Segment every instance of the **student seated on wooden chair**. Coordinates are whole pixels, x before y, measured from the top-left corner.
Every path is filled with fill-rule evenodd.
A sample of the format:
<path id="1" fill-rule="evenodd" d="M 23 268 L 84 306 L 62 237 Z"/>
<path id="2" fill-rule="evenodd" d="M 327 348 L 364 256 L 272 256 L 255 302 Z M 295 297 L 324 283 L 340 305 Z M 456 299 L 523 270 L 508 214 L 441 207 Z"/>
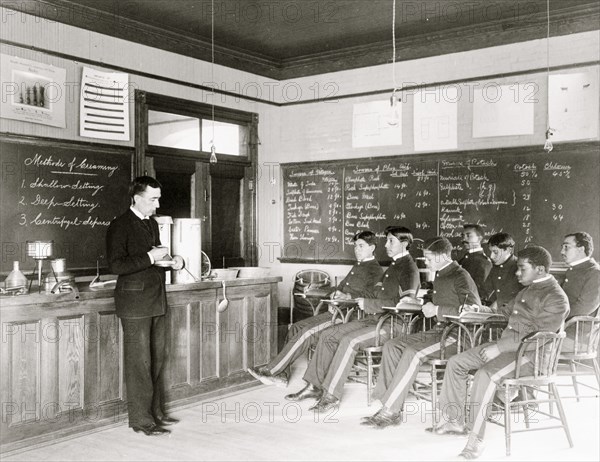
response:
<path id="1" fill-rule="evenodd" d="M 411 231 L 407 228 L 398 226 L 386 227 L 386 252 L 393 260 L 378 284 L 374 296 L 358 299 L 359 307 L 367 314 L 363 319 L 332 327 L 323 332 L 319 339 L 315 352 L 307 368 L 304 379 L 307 383 L 306 387 L 295 394 L 286 396 L 287 400 L 298 400 L 310 397 L 318 398 L 317 403 L 309 409 L 322 412 L 338 405 L 343 392 L 343 388 L 359 348 L 374 346 L 377 333 L 376 328 L 379 313 L 383 312 L 382 306 L 395 306 L 402 297 L 415 297 L 420 281 L 417 265 L 408 251 L 413 239 Z"/>
<path id="2" fill-rule="evenodd" d="M 513 238 L 510 234 L 501 232 L 493 235 L 489 238 L 488 247 L 493 265 L 483 285 L 482 290 L 479 295 L 483 303 L 490 307 L 491 311 L 501 314 L 510 315 L 504 311 L 506 306 L 512 300 L 523 287 L 518 281 L 516 274 L 517 266 L 517 259 L 514 253 L 515 242 Z"/>
<path id="3" fill-rule="evenodd" d="M 569 265 L 562 286 L 569 300 L 570 308 L 569 317 L 580 316 L 596 316 L 600 305 L 600 266 L 591 256 L 593 252 L 593 239 L 587 232 L 575 232 L 564 237 L 561 249 L 561 256 L 564 262 Z M 567 336 L 563 342 L 562 351 L 568 352 L 573 350 L 574 331 L 566 330 Z"/>
<path id="4" fill-rule="evenodd" d="M 430 357 L 439 356 L 442 328 L 436 327 L 427 331 L 389 340 L 384 344 L 379 375 L 373 397 L 380 400 L 383 406 L 375 415 L 363 418 L 362 424 L 380 428 L 401 424 L 401 410 L 419 370 L 420 365 Z M 468 272 L 451 259 L 452 246 L 449 240 L 443 237 L 437 237 L 425 241 L 423 248 L 424 256 L 430 269 L 436 272 L 430 301 L 423 305 L 423 314 L 429 318 L 436 316 L 439 321 L 444 321 L 444 315 L 458 315 L 460 307 L 468 305 L 481 305 L 476 286 Z M 448 348 L 446 354 L 451 353 Z"/>
<path id="5" fill-rule="evenodd" d="M 483 228 L 477 224 L 464 224 L 461 235 L 463 247 L 465 251 L 464 255 L 458 259 L 458 264 L 464 268 L 471 276 L 477 287 L 480 298 L 484 290 L 484 283 L 492 267 L 492 262 L 485 254 L 481 245 L 484 235 Z"/>
<path id="6" fill-rule="evenodd" d="M 516 367 L 515 354 L 523 338 L 532 332 L 541 331 L 555 332 L 562 328 L 566 317 L 569 312 L 569 303 L 566 295 L 549 271 L 551 260 L 550 253 L 542 247 L 530 246 L 518 253 L 518 264 L 517 278 L 524 287 L 508 306 L 512 312 L 506 328 L 498 341 L 484 344 L 452 357 L 447 364 L 439 401 L 442 418 L 445 422 L 436 428 L 427 429 L 437 435 L 469 433 L 469 439 L 460 456 L 466 459 L 478 458 L 482 451 L 485 428 L 486 413 L 496 391 L 496 383 L 513 373 Z M 471 412 L 468 424 L 463 412 L 466 396 L 468 375 L 471 370 L 477 370 L 473 380 L 470 400 Z M 527 375 L 527 366 L 521 365 L 521 375 Z"/>
<path id="7" fill-rule="evenodd" d="M 286 342 L 281 352 L 271 361 L 267 365 L 252 369 L 248 369 L 249 373 L 264 384 L 268 385 L 287 386 L 288 380 L 287 369 L 295 360 L 308 350 L 310 346 L 315 345 L 322 331 L 332 325 L 332 313 L 326 312 L 303 320 L 293 324 L 288 332 Z M 376 235 L 370 231 L 363 231 L 358 233 L 353 237 L 354 245 L 354 251 L 357 262 L 346 276 L 330 295 L 332 299 L 348 299 L 367 296 L 373 292 L 384 271 L 374 257 L 377 239 Z"/>

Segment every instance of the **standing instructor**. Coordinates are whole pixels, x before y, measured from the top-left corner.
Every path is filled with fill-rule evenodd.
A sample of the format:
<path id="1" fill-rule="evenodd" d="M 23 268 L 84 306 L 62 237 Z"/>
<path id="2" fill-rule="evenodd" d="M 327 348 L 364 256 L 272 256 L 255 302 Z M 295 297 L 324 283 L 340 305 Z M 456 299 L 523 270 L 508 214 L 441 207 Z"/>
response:
<path id="1" fill-rule="evenodd" d="M 129 426 L 135 431 L 150 436 L 166 435 L 170 433 L 164 426 L 175 424 L 179 420 L 169 417 L 164 410 L 164 393 L 162 379 L 166 345 L 165 338 L 166 329 L 165 322 L 166 302 L 165 269 L 154 264 L 168 256 L 167 247 L 160 247 L 158 224 L 150 218 L 159 206 L 162 185 L 150 176 L 142 176 L 134 179 L 129 188 L 132 204 L 129 210 L 111 222 L 107 232 L 107 251 L 110 272 L 119 275 L 114 293 L 117 316 L 121 319 L 124 335 L 124 371 L 128 402 Z M 177 256 L 173 269 L 182 269 L 184 260 Z"/>

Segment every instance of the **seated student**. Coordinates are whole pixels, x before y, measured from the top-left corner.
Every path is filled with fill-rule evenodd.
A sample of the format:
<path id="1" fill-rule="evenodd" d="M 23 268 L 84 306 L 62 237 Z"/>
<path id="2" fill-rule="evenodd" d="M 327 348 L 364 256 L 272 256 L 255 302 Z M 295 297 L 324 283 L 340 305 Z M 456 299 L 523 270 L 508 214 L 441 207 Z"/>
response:
<path id="1" fill-rule="evenodd" d="M 458 260 L 458 264 L 464 268 L 471 276 L 477 287 L 480 297 L 484 290 L 484 283 L 492 267 L 492 263 L 485 254 L 481 245 L 484 235 L 482 227 L 477 224 L 465 224 L 461 234 L 463 246 L 467 252 Z"/>
<path id="2" fill-rule="evenodd" d="M 584 315 L 595 316 L 600 303 L 600 265 L 590 256 L 593 252 L 593 241 L 591 236 L 583 231 L 565 235 L 561 250 L 562 260 L 569 265 L 562 287 L 569 299 L 570 307 L 570 317 Z"/>
<path id="3" fill-rule="evenodd" d="M 377 333 L 375 327 L 379 318 L 374 314 L 383 312 L 382 306 L 395 306 L 401 297 L 415 296 L 420 282 L 417 266 L 408 251 L 413 239 L 410 229 L 403 227 L 387 227 L 386 232 L 386 252 L 393 260 L 378 285 L 373 298 L 358 298 L 359 307 L 367 313 L 364 319 L 332 327 L 322 333 L 313 356 L 308 366 L 304 379 L 309 384 L 298 393 L 285 398 L 295 400 L 306 398 L 305 390 L 320 399 L 309 409 L 322 412 L 338 405 L 343 392 L 343 388 L 359 348 L 369 346 L 374 346 Z"/>
<path id="4" fill-rule="evenodd" d="M 508 305 L 512 313 L 507 326 L 499 340 L 476 347 L 450 358 L 447 365 L 441 391 L 439 403 L 444 423 L 436 428 L 428 429 L 437 434 L 464 434 L 469 432 L 469 439 L 460 456 L 469 459 L 477 458 L 482 453 L 486 414 L 496 390 L 496 384 L 503 378 L 513 374 L 516 366 L 515 355 L 522 339 L 532 332 L 541 331 L 555 332 L 562 328 L 569 309 L 567 296 L 553 277 L 548 273 L 551 263 L 550 253 L 542 247 L 531 246 L 519 251 L 517 276 L 520 283 L 525 287 Z M 471 417 L 467 423 L 462 411 L 466 396 L 468 375 L 471 370 L 477 370 L 472 384 L 470 397 Z M 521 372 L 527 375 L 527 365 L 521 365 Z"/>
<path id="5" fill-rule="evenodd" d="M 373 397 L 379 399 L 383 405 L 375 415 L 363 418 L 362 424 L 380 428 L 401 424 L 401 409 L 418 372 L 420 364 L 429 358 L 439 354 L 442 330 L 438 326 L 427 331 L 393 339 L 384 344 L 379 376 Z M 424 256 L 430 269 L 436 271 L 436 276 L 433 282 L 432 301 L 423 305 L 423 313 L 428 319 L 435 316 L 441 321 L 445 315 L 458 315 L 460 306 L 481 304 L 474 281 L 464 268 L 451 259 L 452 246 L 448 239 L 441 236 L 425 241 L 423 248 Z"/>
<path id="6" fill-rule="evenodd" d="M 514 253 L 515 242 L 511 235 L 507 233 L 497 233 L 490 237 L 488 243 L 488 247 L 493 265 L 483 285 L 483 289 L 480 295 L 483 303 L 490 307 L 492 311 L 508 316 L 511 312 L 506 312 L 505 307 L 517 294 L 523 287 L 518 281 L 516 274 L 517 266 L 517 259 Z"/>
<path id="7" fill-rule="evenodd" d="M 561 250 L 562 260 L 569 265 L 562 286 L 569 300 L 570 306 L 569 317 L 578 316 L 597 316 L 600 300 L 600 267 L 591 256 L 593 249 L 593 241 L 591 236 L 584 232 L 576 232 L 571 234 L 567 234 L 564 238 Z M 567 335 L 563 343 L 562 352 L 573 352 L 575 332 L 574 326 L 570 326 L 566 331 Z"/>
<path id="8" fill-rule="evenodd" d="M 290 327 L 285 344 L 281 352 L 266 365 L 258 368 L 248 369 L 249 373 L 264 384 L 269 385 L 287 386 L 288 380 L 286 369 L 311 346 L 316 343 L 321 332 L 332 325 L 332 313 L 326 312 L 295 323 Z M 370 231 L 358 232 L 353 238 L 354 244 L 354 251 L 357 262 L 331 295 L 331 299 L 347 299 L 367 296 L 373 292 L 383 273 L 383 269 L 374 257 L 377 239 L 376 235 Z"/>

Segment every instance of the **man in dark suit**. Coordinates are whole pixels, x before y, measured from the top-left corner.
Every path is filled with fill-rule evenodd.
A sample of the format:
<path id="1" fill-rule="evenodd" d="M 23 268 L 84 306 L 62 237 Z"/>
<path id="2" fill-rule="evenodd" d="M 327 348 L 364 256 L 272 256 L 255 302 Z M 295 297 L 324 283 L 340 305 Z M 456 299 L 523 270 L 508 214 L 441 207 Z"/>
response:
<path id="1" fill-rule="evenodd" d="M 129 426 L 136 432 L 142 432 L 150 437 L 171 433 L 162 426 L 176 424 L 177 420 L 166 415 L 163 405 L 162 373 L 165 354 L 165 314 L 166 308 L 165 269 L 154 264 L 168 257 L 167 248 L 160 246 L 158 223 L 149 218 L 158 208 L 161 195 L 161 184 L 152 177 L 143 176 L 134 179 L 128 191 L 133 202 L 129 210 L 111 222 L 107 232 L 107 249 L 110 272 L 118 275 L 117 283 L 114 294 L 117 315 L 121 321 L 124 333 L 124 370 L 128 401 Z M 182 269 L 184 260 L 177 256 L 173 269 Z"/>

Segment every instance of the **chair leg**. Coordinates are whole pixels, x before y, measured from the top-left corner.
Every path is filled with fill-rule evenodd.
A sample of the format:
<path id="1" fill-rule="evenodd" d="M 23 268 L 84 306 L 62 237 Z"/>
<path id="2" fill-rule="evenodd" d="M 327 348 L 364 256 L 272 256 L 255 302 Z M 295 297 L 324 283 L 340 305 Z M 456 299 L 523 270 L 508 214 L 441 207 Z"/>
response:
<path id="1" fill-rule="evenodd" d="M 432 417 L 432 422 L 434 428 L 438 426 L 437 411 L 437 375 L 438 371 L 435 366 L 432 366 L 431 380 L 431 392 L 432 412 L 433 410 Z"/>
<path id="2" fill-rule="evenodd" d="M 521 407 L 523 408 L 524 418 L 526 428 L 529 428 L 530 426 L 529 412 L 528 403 L 526 403 Z M 521 385 L 520 389 L 521 399 L 527 400 L 528 399 L 526 387 Z"/>
<path id="3" fill-rule="evenodd" d="M 505 441 L 506 455 L 510 457 L 511 451 L 511 412 L 510 391 L 510 387 L 506 384 L 504 391 L 505 400 L 504 407 L 504 413 L 505 435 Z"/>
<path id="4" fill-rule="evenodd" d="M 367 403 L 370 407 L 372 399 L 371 397 L 373 384 L 373 361 L 371 353 L 369 352 L 366 353 L 367 359 Z"/>
<path id="5" fill-rule="evenodd" d="M 576 361 L 569 361 L 570 370 L 573 375 L 571 376 L 576 397 L 576 399 L 579 403 L 580 400 L 578 387 L 577 376 L 576 378 L 577 370 L 575 362 Z"/>
<path id="6" fill-rule="evenodd" d="M 598 385 L 600 388 L 600 367 L 597 359 L 593 357 L 592 362 L 595 373 Z"/>
<path id="7" fill-rule="evenodd" d="M 555 383 L 550 383 L 549 387 L 552 394 L 553 398 L 556 402 L 561 422 L 565 432 L 567 439 L 571 448 L 573 444 L 570 432 L 566 418 L 566 416 L 563 409 L 561 400 Z"/>

